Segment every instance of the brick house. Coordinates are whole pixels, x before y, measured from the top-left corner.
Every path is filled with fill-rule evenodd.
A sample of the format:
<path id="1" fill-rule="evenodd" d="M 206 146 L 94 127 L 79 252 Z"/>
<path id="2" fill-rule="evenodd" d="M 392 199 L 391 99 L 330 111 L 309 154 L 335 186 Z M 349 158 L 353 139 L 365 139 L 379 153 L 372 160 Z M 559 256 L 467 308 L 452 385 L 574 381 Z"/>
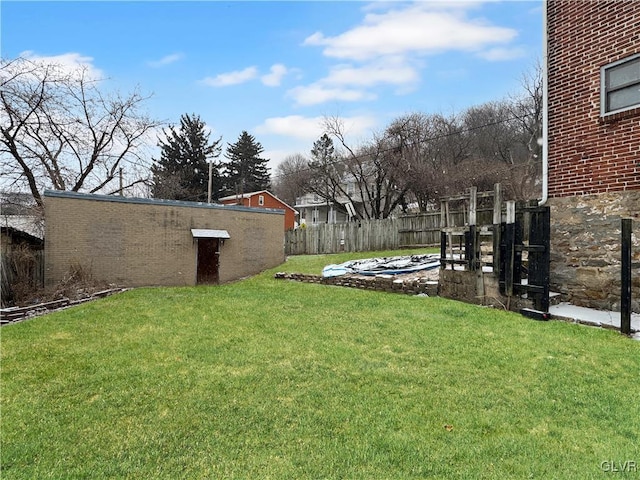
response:
<path id="1" fill-rule="evenodd" d="M 203 203 L 82 194 L 72 192 L 46 191 L 44 195 L 46 225 L 45 238 L 45 286 L 51 287 L 59 283 L 72 268 L 80 268 L 90 273 L 94 280 L 125 286 L 145 286 L 158 285 L 171 286 L 224 283 L 255 274 L 284 262 L 284 212 L 280 210 Z"/>
<path id="2" fill-rule="evenodd" d="M 619 310 L 620 292 L 620 217 L 634 217 L 632 311 L 640 311 L 640 236 L 637 228 L 640 217 L 640 3 L 634 0 L 548 0 L 546 4 L 547 131 L 548 166 L 546 203 L 551 209 L 551 288 L 562 293 L 572 303 L 593 308 Z"/>
<path id="3" fill-rule="evenodd" d="M 241 195 L 232 195 L 220 198 L 219 200 L 222 204 L 229 205 L 242 205 L 246 207 L 257 208 L 281 209 L 285 211 L 285 222 L 284 227 L 285 231 L 290 230 L 295 228 L 297 211 L 292 207 L 287 204 L 268 191 L 262 190 L 263 191 L 252 192 Z"/>

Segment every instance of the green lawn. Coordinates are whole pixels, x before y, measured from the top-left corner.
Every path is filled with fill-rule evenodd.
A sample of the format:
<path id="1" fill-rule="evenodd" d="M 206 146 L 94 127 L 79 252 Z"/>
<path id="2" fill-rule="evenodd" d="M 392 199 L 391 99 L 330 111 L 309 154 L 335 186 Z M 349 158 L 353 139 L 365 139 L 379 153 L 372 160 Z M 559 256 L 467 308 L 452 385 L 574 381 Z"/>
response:
<path id="1" fill-rule="evenodd" d="M 1 479 L 72 478 L 239 478 L 344 478 L 541 479 L 638 478 L 640 474 L 640 344 L 614 332 L 559 322 L 536 322 L 511 313 L 435 298 L 416 297 L 272 279 L 276 271 L 319 273 L 322 266 L 363 255 L 348 255 L 292 258 L 286 264 L 254 278 L 218 287 L 138 289 L 1 329 Z"/>

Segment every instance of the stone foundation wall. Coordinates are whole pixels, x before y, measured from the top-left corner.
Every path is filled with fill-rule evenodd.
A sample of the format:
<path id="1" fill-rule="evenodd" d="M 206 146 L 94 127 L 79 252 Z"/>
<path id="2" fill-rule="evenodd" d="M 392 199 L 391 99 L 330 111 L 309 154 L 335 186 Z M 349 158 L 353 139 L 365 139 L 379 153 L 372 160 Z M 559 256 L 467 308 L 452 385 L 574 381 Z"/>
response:
<path id="1" fill-rule="evenodd" d="M 318 275 L 295 273 L 276 273 L 275 278 L 311 283 L 339 286 L 413 295 L 439 296 L 469 303 L 491 306 L 498 308 L 508 308 L 514 311 L 518 311 L 522 308 L 532 308 L 532 302 L 525 298 L 515 297 L 508 299 L 499 293 L 498 280 L 491 274 L 457 270 L 440 270 L 439 282 L 422 278 L 405 279 L 394 277 L 372 277 L 342 276 L 326 278 Z"/>
<path id="2" fill-rule="evenodd" d="M 564 300 L 576 305 L 599 309 L 620 311 L 621 274 L 620 269 L 621 245 L 621 217 L 634 217 L 632 240 L 632 312 L 640 312 L 640 190 L 629 191 L 548 199 L 548 204 L 551 208 L 551 290 L 562 293 Z"/>
<path id="3" fill-rule="evenodd" d="M 422 294 L 432 296 L 438 295 L 438 283 L 424 278 L 418 279 L 405 279 L 382 277 L 360 277 L 348 276 L 324 277 L 316 275 L 296 273 L 284 273 L 280 272 L 275 274 L 275 279 L 282 279 L 298 281 L 308 283 L 317 283 L 327 285 L 342 286 L 347 287 L 414 295 Z"/>
<path id="4" fill-rule="evenodd" d="M 523 308 L 533 308 L 533 302 L 525 298 L 515 296 L 508 298 L 502 295 L 499 290 L 499 280 L 491 273 L 483 273 L 479 271 L 457 270 L 446 270 L 440 270 L 439 295 L 442 297 L 474 304 L 490 306 L 498 308 L 502 308 L 514 311 L 518 311 Z"/>

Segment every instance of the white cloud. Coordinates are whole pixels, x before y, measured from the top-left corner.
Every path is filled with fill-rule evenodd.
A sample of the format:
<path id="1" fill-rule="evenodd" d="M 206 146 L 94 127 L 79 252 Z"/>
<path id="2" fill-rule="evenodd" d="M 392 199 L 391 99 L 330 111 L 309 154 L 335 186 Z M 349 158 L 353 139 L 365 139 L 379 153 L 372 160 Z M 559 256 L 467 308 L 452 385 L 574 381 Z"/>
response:
<path id="1" fill-rule="evenodd" d="M 156 61 L 150 61 L 146 63 L 153 68 L 157 68 L 171 64 L 176 62 L 184 58 L 184 54 L 180 53 L 176 53 L 167 55 Z"/>
<path id="2" fill-rule="evenodd" d="M 382 83 L 398 85 L 403 85 L 414 83 L 419 80 L 418 72 L 412 67 L 403 62 L 390 61 L 373 63 L 359 67 L 355 67 L 351 65 L 338 65 L 331 68 L 329 75 L 321 82 L 330 85 L 342 85 L 371 86 Z"/>
<path id="3" fill-rule="evenodd" d="M 284 65 L 280 64 L 275 64 L 271 66 L 269 74 L 264 74 L 261 78 L 262 83 L 267 86 L 275 87 L 280 85 L 283 78 L 289 71 Z"/>
<path id="4" fill-rule="evenodd" d="M 524 57 L 526 53 L 525 49 L 521 47 L 506 48 L 504 47 L 496 47 L 477 53 L 479 57 L 489 61 L 505 61 Z"/>
<path id="5" fill-rule="evenodd" d="M 316 105 L 332 101 L 344 101 L 348 102 L 374 100 L 376 97 L 375 95 L 360 89 L 354 89 L 335 87 L 329 87 L 319 82 L 306 86 L 302 86 L 296 87 L 288 91 L 288 95 L 294 99 L 297 105 L 304 106 Z"/>
<path id="6" fill-rule="evenodd" d="M 214 77 L 207 77 L 201 81 L 203 84 L 214 87 L 221 87 L 240 84 L 252 80 L 257 77 L 258 73 L 257 67 L 248 67 L 242 70 L 224 73 L 218 75 Z"/>
<path id="7" fill-rule="evenodd" d="M 85 78 L 95 80 L 104 79 L 104 73 L 93 65 L 94 59 L 88 56 L 84 56 L 79 53 L 71 52 L 59 55 L 51 56 L 41 56 L 32 51 L 24 51 L 19 56 L 32 62 L 40 64 L 54 64 L 58 66 L 62 75 L 71 73 L 76 74 L 83 71 L 85 75 Z"/>
<path id="8" fill-rule="evenodd" d="M 309 117 L 293 115 L 289 116 L 268 118 L 260 125 L 254 128 L 255 132 L 261 136 L 265 150 L 262 157 L 270 159 L 269 166 L 274 174 L 277 165 L 290 155 L 299 154 L 308 156 L 313 144 L 324 132 L 323 124 L 325 118 L 321 116 Z M 369 138 L 373 129 L 377 127 L 377 121 L 373 116 L 363 115 L 338 118 L 351 145 L 356 145 L 363 138 Z"/>
<path id="9" fill-rule="evenodd" d="M 405 92 L 419 81 L 419 75 L 416 69 L 400 58 L 388 57 L 378 61 L 360 66 L 355 66 L 351 64 L 343 64 L 332 67 L 327 76 L 309 85 L 296 87 L 289 91 L 288 95 L 293 98 L 298 105 L 316 105 L 331 101 L 343 101 L 348 102 L 376 100 L 377 96 L 365 89 L 382 84 L 388 84 L 403 87 L 398 93 Z"/>
<path id="10" fill-rule="evenodd" d="M 475 51 L 491 45 L 508 43 L 516 37 L 517 33 L 514 29 L 490 25 L 486 21 L 466 18 L 466 13 L 460 4 L 447 10 L 443 4 L 434 6 L 426 1 L 403 9 L 395 9 L 382 14 L 370 13 L 365 16 L 362 24 L 335 37 L 325 37 L 321 32 L 317 32 L 305 39 L 303 45 L 320 46 L 324 47 L 323 54 L 329 57 L 357 60 L 361 61 L 388 55 L 430 54 L 452 50 Z"/>
<path id="11" fill-rule="evenodd" d="M 315 141 L 324 133 L 324 117 L 320 116 L 312 117 L 305 117 L 296 115 L 281 117 L 274 117 L 266 119 L 262 124 L 256 128 L 256 132 L 260 134 L 269 134 L 296 138 L 304 140 Z M 345 117 L 340 119 L 349 135 L 355 135 L 359 136 L 368 134 L 376 124 L 375 118 L 371 116 L 363 115 L 359 116 Z"/>
<path id="12" fill-rule="evenodd" d="M 262 124 L 256 128 L 256 132 L 260 134 L 270 134 L 293 137 L 306 140 L 318 138 L 322 133 L 322 117 L 305 117 L 297 115 L 291 115 L 291 116 L 267 118 Z"/>
<path id="13" fill-rule="evenodd" d="M 490 61 L 513 59 L 523 55 L 522 49 L 508 46 L 517 35 L 517 30 L 494 25 L 483 19 L 471 16 L 471 11 L 479 6 L 478 2 L 457 1 L 437 2 L 416 2 L 412 5 L 384 2 L 376 2 L 375 7 L 365 8 L 368 12 L 360 24 L 331 38 L 318 31 L 305 39 L 303 45 L 324 47 L 323 54 L 328 57 L 345 60 L 342 64 L 331 67 L 327 75 L 311 84 L 292 89 L 287 93 L 300 105 L 315 105 L 330 101 L 340 101 L 351 102 L 377 99 L 371 88 L 381 85 L 392 85 L 397 87 L 396 94 L 404 94 L 414 89 L 420 83 L 420 72 L 423 67 L 421 57 L 431 54 L 455 51 L 469 52 Z"/>

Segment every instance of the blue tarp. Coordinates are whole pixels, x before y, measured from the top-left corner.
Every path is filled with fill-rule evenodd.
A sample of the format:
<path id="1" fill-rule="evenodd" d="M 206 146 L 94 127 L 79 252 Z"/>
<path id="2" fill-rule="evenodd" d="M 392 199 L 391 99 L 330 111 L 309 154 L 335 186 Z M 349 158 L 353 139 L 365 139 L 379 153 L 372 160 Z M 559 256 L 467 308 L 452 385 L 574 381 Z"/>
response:
<path id="1" fill-rule="evenodd" d="M 375 258 L 356 260 L 349 261 L 341 264 L 335 264 L 329 265 L 324 268 L 322 273 L 323 277 L 331 277 L 349 274 L 353 274 L 373 276 L 380 274 L 387 274 L 391 275 L 404 274 L 425 270 L 430 270 L 440 267 L 440 254 L 425 254 L 423 255 L 399 256 Z"/>

